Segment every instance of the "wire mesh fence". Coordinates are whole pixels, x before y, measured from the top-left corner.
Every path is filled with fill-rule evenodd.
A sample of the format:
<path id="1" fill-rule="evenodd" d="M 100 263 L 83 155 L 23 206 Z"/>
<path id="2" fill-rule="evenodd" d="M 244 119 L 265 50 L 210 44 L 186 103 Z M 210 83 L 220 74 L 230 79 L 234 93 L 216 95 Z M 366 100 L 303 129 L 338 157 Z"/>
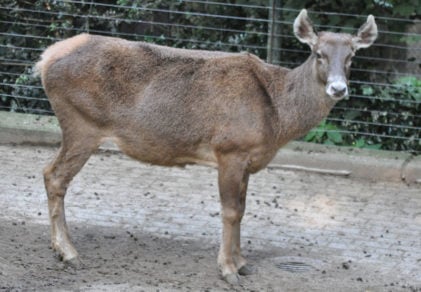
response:
<path id="1" fill-rule="evenodd" d="M 302 63 L 310 54 L 309 49 L 298 42 L 292 34 L 292 23 L 300 9 L 291 5 L 281 5 L 278 0 L 264 1 L 201 1 L 197 0 L 169 1 L 130 1 L 126 0 L 106 1 L 80 1 L 76 0 L 58 1 L 18 1 L 4 0 L 0 6 L 0 110 L 40 114 L 53 114 L 39 80 L 32 76 L 32 67 L 45 47 L 56 41 L 84 32 L 125 38 L 184 48 L 228 51 L 233 52 L 248 51 L 271 63 L 292 68 Z M 420 105 L 421 99 L 421 25 L 415 13 L 410 17 L 391 17 L 383 14 L 376 16 L 380 37 L 370 49 L 359 52 L 354 59 L 350 81 L 351 91 L 349 99 L 339 102 L 326 120 L 308 134 L 303 140 L 321 143 L 406 151 L 417 154 L 421 153 L 421 141 L 420 137 L 421 121 Z M 335 13 L 310 10 L 310 15 L 317 29 L 355 33 L 356 29 L 365 21 L 367 16 L 353 13 Z"/>

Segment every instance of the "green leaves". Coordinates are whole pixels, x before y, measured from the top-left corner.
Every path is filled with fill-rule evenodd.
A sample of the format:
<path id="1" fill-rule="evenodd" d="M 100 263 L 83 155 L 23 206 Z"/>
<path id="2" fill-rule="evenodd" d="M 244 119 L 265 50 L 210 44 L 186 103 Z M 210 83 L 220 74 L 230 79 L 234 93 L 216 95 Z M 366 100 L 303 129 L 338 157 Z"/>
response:
<path id="1" fill-rule="evenodd" d="M 361 137 L 357 139 L 345 139 L 345 135 L 346 131 L 342 130 L 337 126 L 324 120 L 320 124 L 308 133 L 303 139 L 304 141 L 309 142 L 321 143 L 322 144 L 329 145 L 350 146 L 358 148 L 375 149 L 382 149 L 382 144 L 378 143 L 374 144 Z"/>
<path id="2" fill-rule="evenodd" d="M 396 81 L 396 85 L 400 87 L 400 89 L 406 91 L 407 93 L 408 98 L 418 101 L 421 101 L 421 79 L 418 79 L 414 76 L 407 76 L 401 78 Z"/>
<path id="3" fill-rule="evenodd" d="M 360 138 L 356 140 L 352 143 L 352 146 L 359 148 L 375 149 L 379 149 L 383 146 L 380 144 L 368 144 L 366 140 L 364 138 Z"/>
<path id="4" fill-rule="evenodd" d="M 394 9 L 394 13 L 400 16 L 407 17 L 414 13 L 414 6 L 409 3 L 401 3 L 399 4 L 394 6 L 393 11 Z"/>
<path id="5" fill-rule="evenodd" d="M 342 143 L 343 141 L 342 135 L 339 128 L 333 124 L 325 122 L 327 120 L 323 120 L 317 127 L 309 132 L 304 138 L 305 141 L 309 142 L 313 142 L 326 144 L 331 145 L 338 145 Z"/>
<path id="6" fill-rule="evenodd" d="M 343 142 L 342 135 L 341 133 L 336 131 L 337 130 L 326 131 L 328 139 L 328 140 L 335 144 L 339 144 Z"/>
<path id="7" fill-rule="evenodd" d="M 374 91 L 373 87 L 369 86 L 364 86 L 360 89 L 362 89 L 362 94 L 368 96 L 372 96 L 374 93 Z"/>

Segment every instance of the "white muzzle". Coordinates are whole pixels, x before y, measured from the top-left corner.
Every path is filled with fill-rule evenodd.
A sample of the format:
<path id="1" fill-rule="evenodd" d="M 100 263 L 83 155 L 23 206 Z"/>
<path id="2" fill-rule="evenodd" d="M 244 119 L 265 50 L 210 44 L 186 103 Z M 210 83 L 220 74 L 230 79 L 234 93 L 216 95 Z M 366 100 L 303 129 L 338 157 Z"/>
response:
<path id="1" fill-rule="evenodd" d="M 335 100 L 340 100 L 347 96 L 348 96 L 348 89 L 346 80 L 341 76 L 332 76 L 334 77 L 329 77 L 328 80 L 326 87 L 326 92 L 329 97 Z"/>

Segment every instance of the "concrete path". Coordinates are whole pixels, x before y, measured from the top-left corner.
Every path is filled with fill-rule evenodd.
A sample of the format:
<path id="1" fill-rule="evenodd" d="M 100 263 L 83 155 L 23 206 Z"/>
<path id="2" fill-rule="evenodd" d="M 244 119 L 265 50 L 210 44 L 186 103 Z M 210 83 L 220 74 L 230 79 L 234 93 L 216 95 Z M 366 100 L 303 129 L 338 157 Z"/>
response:
<path id="1" fill-rule="evenodd" d="M 251 177 L 247 201 L 248 205 L 243 223 L 243 247 L 248 258 L 257 268 L 257 274 L 242 279 L 243 286 L 238 291 L 421 291 L 421 191 L 419 183 L 409 186 L 402 183 L 388 182 L 374 182 L 334 176 L 313 174 L 275 169 L 266 169 Z M 155 282 L 131 276 L 121 283 L 111 282 L 109 275 L 99 276 L 87 284 L 75 276 L 67 282 L 63 280 L 53 289 L 92 291 L 141 291 L 151 289 L 162 291 L 180 290 L 184 291 L 208 291 L 231 290 L 217 277 L 216 258 L 221 226 L 215 169 L 193 166 L 184 169 L 155 167 L 142 164 L 116 153 L 98 153 L 91 158 L 70 186 L 66 200 L 67 219 L 82 257 L 90 252 L 85 243 L 77 242 L 87 225 L 90 231 L 108 228 L 127 232 L 132 237 L 154 237 L 176 242 L 186 240 L 195 244 L 189 245 L 184 269 L 199 273 L 206 267 L 188 257 L 192 254 L 204 252 L 203 257 L 210 262 L 209 274 L 196 280 L 179 275 L 177 288 L 166 273 L 160 281 Z M 0 146 L 0 290 L 28 289 L 43 290 L 46 286 L 34 277 L 21 284 L 25 269 L 30 269 L 38 262 L 37 249 L 44 255 L 43 245 L 48 245 L 48 230 L 47 205 L 41 170 L 54 156 L 55 148 L 32 146 Z M 19 248 L 9 249 L 10 244 L 23 241 L 23 226 L 31 226 L 43 243 L 32 250 L 32 261 L 15 262 Z M 109 245 L 113 238 L 105 234 L 98 246 Z M 165 251 L 170 254 L 178 250 L 178 245 Z M 47 264 L 54 259 L 47 250 Z M 35 243 L 20 242 L 23 248 Z M 154 255 L 159 259 L 161 253 Z M 169 264 L 166 269 L 173 269 Z"/>

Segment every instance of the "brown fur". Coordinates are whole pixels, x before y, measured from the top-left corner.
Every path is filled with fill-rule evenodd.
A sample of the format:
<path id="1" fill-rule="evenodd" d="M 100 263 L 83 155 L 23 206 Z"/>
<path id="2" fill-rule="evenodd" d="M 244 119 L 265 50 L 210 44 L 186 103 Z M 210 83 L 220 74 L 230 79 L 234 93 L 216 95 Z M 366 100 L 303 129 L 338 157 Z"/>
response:
<path id="1" fill-rule="evenodd" d="M 301 67 L 291 70 L 267 64 L 255 56 L 247 53 L 235 54 L 177 49 L 107 37 L 82 34 L 55 44 L 46 50 L 37 66 L 43 85 L 58 119 L 63 133 L 62 145 L 57 157 L 44 171 L 49 203 L 53 247 L 60 252 L 65 261 L 77 258 L 77 253 L 70 241 L 64 217 L 64 207 L 63 198 L 68 184 L 90 156 L 105 139 L 112 139 L 127 155 L 144 162 L 167 166 L 182 165 L 194 163 L 218 166 L 223 223 L 223 238 L 218 260 L 223 275 L 230 281 L 235 280 L 237 273 L 244 273 L 246 260 L 240 254 L 240 224 L 244 211 L 248 177 L 266 166 L 283 144 L 306 133 L 328 114 L 335 102 L 325 94 L 325 82 L 314 54 Z M 351 51 L 352 38 L 348 35 L 325 34 L 314 47 L 328 46 L 331 54 L 344 49 Z"/>

